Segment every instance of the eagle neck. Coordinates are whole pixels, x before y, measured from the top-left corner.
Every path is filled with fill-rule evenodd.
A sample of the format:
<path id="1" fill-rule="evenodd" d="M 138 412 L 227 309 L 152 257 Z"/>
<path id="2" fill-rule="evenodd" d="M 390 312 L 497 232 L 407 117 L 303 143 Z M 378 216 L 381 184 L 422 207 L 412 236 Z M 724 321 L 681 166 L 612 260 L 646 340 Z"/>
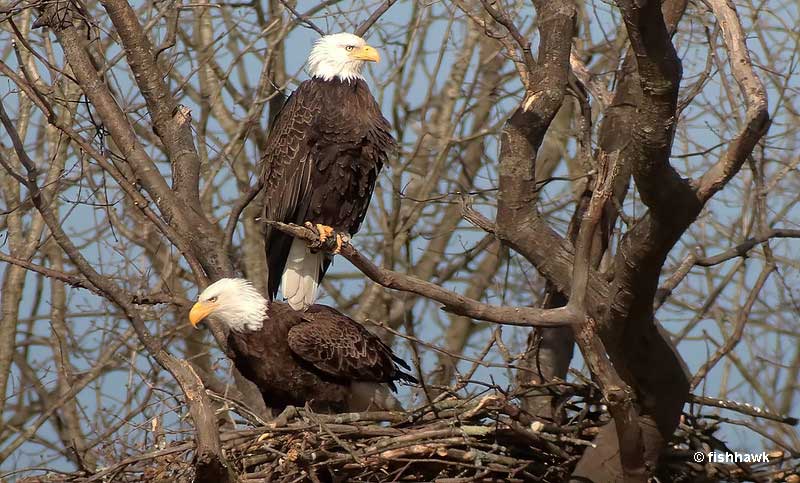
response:
<path id="1" fill-rule="evenodd" d="M 333 87 L 341 87 L 355 89 L 359 88 L 361 84 L 365 82 L 362 76 L 348 77 L 340 77 L 339 75 L 329 78 L 318 76 L 313 76 L 312 80 L 322 84 L 323 85 L 327 85 Z"/>
<path id="2" fill-rule="evenodd" d="M 265 322 L 269 317 L 269 302 L 264 298 L 259 295 L 256 297 L 245 297 L 236 308 L 223 309 L 220 316 L 232 331 L 240 333 L 259 331 L 262 329 Z"/>

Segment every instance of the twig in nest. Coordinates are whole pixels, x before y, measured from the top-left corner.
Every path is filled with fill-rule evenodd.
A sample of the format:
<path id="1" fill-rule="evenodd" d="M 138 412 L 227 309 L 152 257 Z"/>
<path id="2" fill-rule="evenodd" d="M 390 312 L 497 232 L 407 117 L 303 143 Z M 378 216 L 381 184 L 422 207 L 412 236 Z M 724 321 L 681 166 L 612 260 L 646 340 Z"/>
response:
<path id="1" fill-rule="evenodd" d="M 775 421 L 794 426 L 799 424 L 798 418 L 785 415 L 777 414 L 773 413 L 766 409 L 754 406 L 748 403 L 740 402 L 690 394 L 689 399 L 690 402 L 707 406 L 712 406 L 730 410 L 754 417 Z"/>

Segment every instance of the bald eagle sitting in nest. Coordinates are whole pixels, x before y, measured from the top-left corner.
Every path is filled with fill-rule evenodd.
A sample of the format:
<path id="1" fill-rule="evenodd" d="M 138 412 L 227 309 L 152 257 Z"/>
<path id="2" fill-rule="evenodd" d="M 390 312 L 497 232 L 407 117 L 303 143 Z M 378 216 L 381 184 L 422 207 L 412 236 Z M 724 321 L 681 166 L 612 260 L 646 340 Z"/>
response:
<path id="1" fill-rule="evenodd" d="M 189 315 L 190 322 L 195 327 L 206 318 L 214 319 L 229 327 L 228 344 L 232 352 L 234 365 L 245 377 L 257 385 L 267 406 L 278 413 L 290 405 L 301 407 L 308 403 L 313 411 L 331 413 L 402 409 L 395 398 L 386 388 L 396 391 L 395 381 L 418 382 L 415 378 L 401 369 L 411 369 L 388 346 L 358 323 L 332 308 L 313 304 L 304 312 L 295 311 L 285 304 L 269 302 L 245 279 L 223 278 L 207 287 L 199 296 Z"/>

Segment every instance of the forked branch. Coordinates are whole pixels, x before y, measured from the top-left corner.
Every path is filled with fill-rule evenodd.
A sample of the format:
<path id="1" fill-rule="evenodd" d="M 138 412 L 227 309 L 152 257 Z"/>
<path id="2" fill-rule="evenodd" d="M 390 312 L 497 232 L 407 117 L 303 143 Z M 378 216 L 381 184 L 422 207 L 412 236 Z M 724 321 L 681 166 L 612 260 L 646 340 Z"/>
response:
<path id="1" fill-rule="evenodd" d="M 53 205 L 39 186 L 36 179 L 36 168 L 25 151 L 19 134 L 13 126 L 3 123 L 6 130 L 11 139 L 18 157 L 26 160 L 22 165 L 26 171 L 27 176 L 23 184 L 29 190 L 33 204 L 49 229 L 55 241 L 85 278 L 93 287 L 92 291 L 100 294 L 120 308 L 130 322 L 140 340 L 152 357 L 163 367 L 170 372 L 178 383 L 186 399 L 196 429 L 198 468 L 198 481 L 232 481 L 221 448 L 214 412 L 206 395 L 203 383 L 188 361 L 175 358 L 164 349 L 161 342 L 151 334 L 135 305 L 121 288 L 109 278 L 97 272 L 64 231 L 60 220 L 52 209 Z M 208 475 L 211 479 L 203 479 L 199 475 Z"/>
<path id="2" fill-rule="evenodd" d="M 573 281 L 567 309 L 576 314 L 582 314 L 584 323 L 573 328 L 575 339 L 594 378 L 600 387 L 615 423 L 624 478 L 626 482 L 634 482 L 645 481 L 647 473 L 645 468 L 644 445 L 638 421 L 639 414 L 633 389 L 623 380 L 608 357 L 605 347 L 597 330 L 597 322 L 590 316 L 586 303 L 587 291 L 592 264 L 592 244 L 599 240 L 595 233 L 603 215 L 603 209 L 613 194 L 615 180 L 619 174 L 618 156 L 603 157 L 598 164 L 600 169 L 588 207 L 583 217 L 576 242 L 576 251 L 573 269 Z"/>

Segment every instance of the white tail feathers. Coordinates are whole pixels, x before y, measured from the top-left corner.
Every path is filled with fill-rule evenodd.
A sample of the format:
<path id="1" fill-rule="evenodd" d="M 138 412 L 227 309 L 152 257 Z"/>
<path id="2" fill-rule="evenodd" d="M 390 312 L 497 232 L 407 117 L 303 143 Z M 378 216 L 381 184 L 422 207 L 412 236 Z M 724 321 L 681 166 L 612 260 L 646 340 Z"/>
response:
<path id="1" fill-rule="evenodd" d="M 296 310 L 304 310 L 316 301 L 318 286 L 318 280 L 325 254 L 321 253 L 312 253 L 303 240 L 295 239 L 292 243 L 281 280 L 281 289 L 284 297 L 292 308 Z"/>

